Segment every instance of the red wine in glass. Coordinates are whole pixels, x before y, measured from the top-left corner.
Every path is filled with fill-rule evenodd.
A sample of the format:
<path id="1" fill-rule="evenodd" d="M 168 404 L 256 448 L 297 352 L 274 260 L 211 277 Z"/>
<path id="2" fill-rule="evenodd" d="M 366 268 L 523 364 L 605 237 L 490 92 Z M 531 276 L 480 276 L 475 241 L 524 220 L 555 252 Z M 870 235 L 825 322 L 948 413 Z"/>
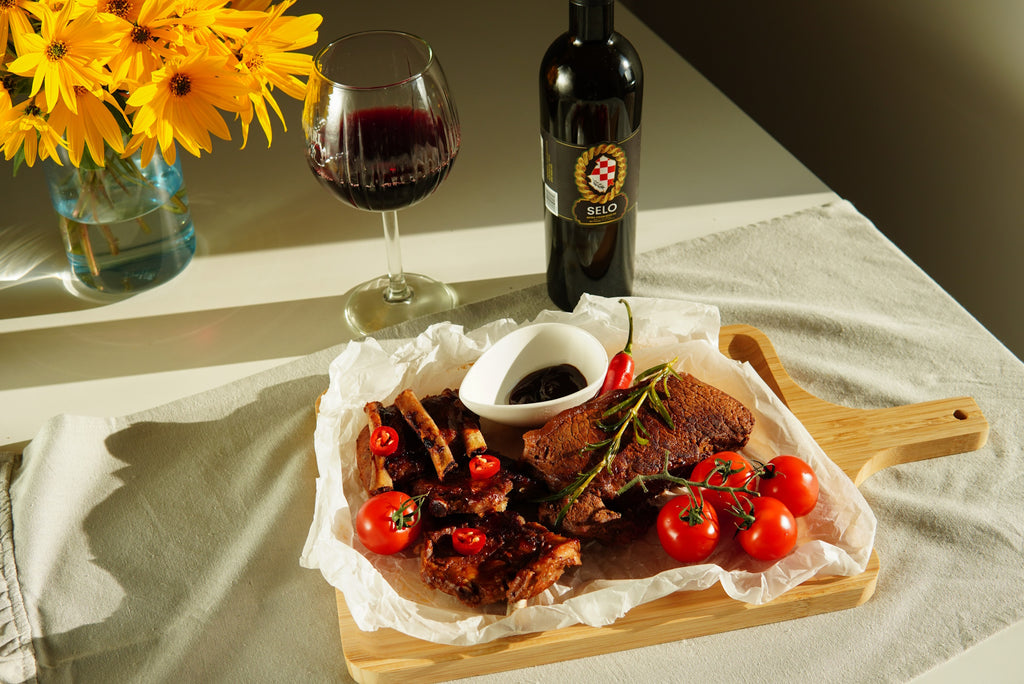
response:
<path id="1" fill-rule="evenodd" d="M 419 37 L 396 31 L 369 31 L 343 37 L 326 46 L 314 57 L 302 114 L 308 165 L 319 180 L 336 197 L 352 207 L 382 214 L 388 274 L 353 288 L 345 304 L 345 317 L 351 328 L 362 335 L 422 315 L 451 309 L 456 299 L 449 286 L 423 275 L 403 272 L 396 210 L 411 206 L 432 194 L 448 175 L 461 144 L 458 117 L 441 67 L 429 45 Z"/>
<path id="2" fill-rule="evenodd" d="M 350 137 L 345 146 L 355 157 L 357 168 L 339 169 L 339 165 L 350 164 L 352 156 L 328 157 L 325 153 L 324 130 L 314 136 L 314 143 L 308 147 L 307 161 L 319 180 L 341 200 L 357 208 L 370 211 L 391 211 L 411 206 L 432 194 L 447 176 L 458 149 L 449 148 L 441 123 L 430 112 L 404 107 L 383 107 L 354 112 L 336 134 Z"/>

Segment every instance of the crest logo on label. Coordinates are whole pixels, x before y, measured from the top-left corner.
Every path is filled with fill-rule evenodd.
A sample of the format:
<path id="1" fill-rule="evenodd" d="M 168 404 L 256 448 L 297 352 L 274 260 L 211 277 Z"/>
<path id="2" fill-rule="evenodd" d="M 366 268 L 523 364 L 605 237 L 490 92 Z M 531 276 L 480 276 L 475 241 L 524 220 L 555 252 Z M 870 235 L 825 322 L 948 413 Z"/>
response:
<path id="1" fill-rule="evenodd" d="M 573 205 L 573 214 L 576 221 L 582 224 L 603 224 L 618 220 L 624 215 L 629 204 L 628 198 L 622 191 L 627 171 L 627 163 L 625 153 L 620 146 L 610 143 L 605 143 L 585 150 L 577 159 L 575 167 L 575 181 L 580 197 Z"/>
<path id="2" fill-rule="evenodd" d="M 588 181 L 591 188 L 598 193 L 606 193 L 610 187 L 614 186 L 615 182 L 617 163 L 614 159 L 605 155 L 601 155 L 595 159 L 590 173 L 588 176 Z"/>

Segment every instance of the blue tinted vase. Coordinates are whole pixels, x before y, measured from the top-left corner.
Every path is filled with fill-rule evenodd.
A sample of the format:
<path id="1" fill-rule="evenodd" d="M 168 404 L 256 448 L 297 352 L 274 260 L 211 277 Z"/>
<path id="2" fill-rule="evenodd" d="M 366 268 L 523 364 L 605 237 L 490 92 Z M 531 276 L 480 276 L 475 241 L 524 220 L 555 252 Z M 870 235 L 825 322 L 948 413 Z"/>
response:
<path id="1" fill-rule="evenodd" d="M 124 159 L 108 147 L 104 167 L 96 166 L 86 152 L 78 169 L 72 165 L 65 150 L 59 150 L 63 166 L 48 160 L 45 169 L 52 203 L 59 217 L 61 231 L 74 283 L 94 291 L 113 294 L 127 294 L 147 290 L 169 281 L 185 269 L 195 253 L 195 234 L 179 159 L 169 165 L 158 151 L 146 166 L 142 166 L 139 152 Z"/>

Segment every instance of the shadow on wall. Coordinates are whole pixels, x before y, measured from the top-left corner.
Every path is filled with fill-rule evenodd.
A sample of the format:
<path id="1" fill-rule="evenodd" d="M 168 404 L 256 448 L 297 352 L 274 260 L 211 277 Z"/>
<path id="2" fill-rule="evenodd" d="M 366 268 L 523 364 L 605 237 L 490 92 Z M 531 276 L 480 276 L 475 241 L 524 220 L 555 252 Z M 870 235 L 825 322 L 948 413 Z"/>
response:
<path id="1" fill-rule="evenodd" d="M 1024 46 L 1018 35 L 1024 24 L 1024 5 L 989 2 L 975 3 L 869 0 L 852 3 L 783 2 L 778 0 L 751 3 L 684 0 L 622 0 L 624 4 L 837 193 L 850 201 L 1020 358 L 1024 352 L 1024 269 L 1021 265 L 1024 247 Z"/>

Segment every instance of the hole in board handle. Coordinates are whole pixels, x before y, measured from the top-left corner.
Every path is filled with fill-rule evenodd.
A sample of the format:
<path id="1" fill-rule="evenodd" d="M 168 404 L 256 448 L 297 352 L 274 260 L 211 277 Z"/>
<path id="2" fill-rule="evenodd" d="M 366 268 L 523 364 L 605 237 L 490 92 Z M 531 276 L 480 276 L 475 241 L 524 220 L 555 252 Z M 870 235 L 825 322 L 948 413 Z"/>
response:
<path id="1" fill-rule="evenodd" d="M 955 418 L 958 420 L 965 420 L 968 418 L 968 414 L 964 411 L 960 409 L 958 409 L 953 412 L 954 419 Z"/>

